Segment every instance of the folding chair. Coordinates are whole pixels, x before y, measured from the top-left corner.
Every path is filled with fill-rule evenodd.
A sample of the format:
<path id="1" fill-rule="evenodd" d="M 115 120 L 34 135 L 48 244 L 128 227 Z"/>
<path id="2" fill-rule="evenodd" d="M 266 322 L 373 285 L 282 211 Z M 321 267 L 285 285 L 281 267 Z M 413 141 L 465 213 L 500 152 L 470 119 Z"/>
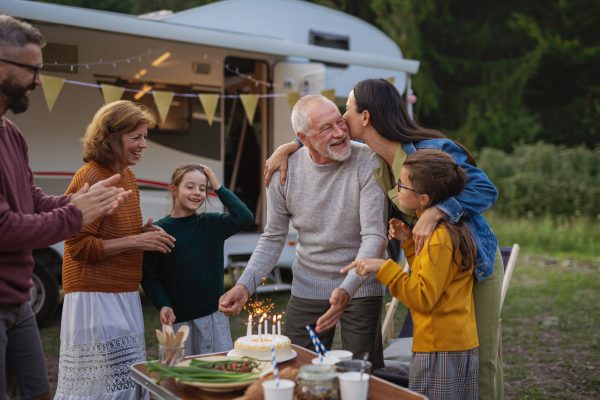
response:
<path id="1" fill-rule="evenodd" d="M 504 278 L 502 287 L 500 309 L 502 309 L 503 304 L 520 248 L 518 244 L 515 244 L 511 247 L 499 247 L 503 261 L 504 273 Z M 388 341 L 394 336 L 393 317 L 399 301 L 394 297 L 391 302 L 386 304 L 386 316 L 383 323 L 382 330 L 382 340 L 383 342 L 387 335 Z M 374 371 L 374 375 L 404 387 L 408 387 L 408 377 L 378 371 Z M 411 337 L 413 333 L 413 323 L 410 310 L 408 310 L 407 315 L 404 322 L 398 338 Z M 502 366 L 502 320 L 500 319 L 499 345 L 498 350 L 500 361 Z M 406 272 L 410 270 L 407 262 L 402 270 Z"/>

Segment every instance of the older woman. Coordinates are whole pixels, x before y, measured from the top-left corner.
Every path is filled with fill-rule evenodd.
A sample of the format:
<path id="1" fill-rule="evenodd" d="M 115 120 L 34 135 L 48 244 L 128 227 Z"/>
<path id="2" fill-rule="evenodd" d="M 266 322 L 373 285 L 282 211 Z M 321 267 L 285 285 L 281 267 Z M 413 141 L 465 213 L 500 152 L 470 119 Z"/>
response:
<path id="1" fill-rule="evenodd" d="M 502 373 L 498 355 L 500 299 L 504 271 L 497 240 L 481 213 L 490 208 L 497 200 L 497 191 L 484 172 L 477 168 L 474 158 L 464 146 L 447 138 L 440 132 L 422 128 L 410 118 L 400 94 L 392 84 L 382 79 L 369 79 L 358 83 L 348 97 L 344 118 L 353 139 L 361 140 L 380 156 L 380 168 L 373 172 L 381 188 L 391 201 L 390 217 L 398 218 L 413 227 L 413 234 L 417 255 L 440 220 L 445 219 L 454 222 L 464 220 L 477 244 L 477 259 L 473 292 L 479 342 L 479 389 L 480 399 L 502 399 L 503 393 Z M 435 149 L 445 151 L 467 172 L 468 178 L 465 188 L 462 193 L 427 209 L 418 220 L 413 210 L 404 209 L 398 202 L 397 183 L 405 157 L 420 149 Z M 274 169 L 282 169 L 281 181 L 284 185 L 288 154 L 298 149 L 298 143 L 282 145 L 269 159 L 265 170 L 267 184 Z M 317 328 L 328 329 L 330 323 L 325 314 L 317 323 Z"/>
<path id="2" fill-rule="evenodd" d="M 65 295 L 62 316 L 58 385 L 55 399 L 72 399 L 78 398 L 132 400 L 141 396 L 130 376 L 129 366 L 146 360 L 143 317 L 138 288 L 142 275 L 143 250 L 169 252 L 175 239 L 153 225 L 151 220 L 143 224 L 135 175 L 129 167 L 138 163 L 145 147 L 148 127 L 154 126 L 155 119 L 151 111 L 142 105 L 127 101 L 117 101 L 104 106 L 96 113 L 83 138 L 85 164 L 75 175 L 67 193 L 76 193 L 86 182 L 91 185 L 117 173 L 122 176 L 117 186 L 132 192 L 129 202 L 114 215 L 101 217 L 65 242 L 63 269 L 63 287 Z"/>

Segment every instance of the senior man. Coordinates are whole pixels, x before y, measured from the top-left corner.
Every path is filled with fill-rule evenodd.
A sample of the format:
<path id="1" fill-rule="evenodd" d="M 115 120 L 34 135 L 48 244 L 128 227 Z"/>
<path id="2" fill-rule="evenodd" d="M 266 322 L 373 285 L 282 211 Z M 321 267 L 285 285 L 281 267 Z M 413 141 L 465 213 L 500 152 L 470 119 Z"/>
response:
<path id="1" fill-rule="evenodd" d="M 331 348 L 337 321 L 341 324 L 342 347 L 360 357 L 367 351 L 374 368 L 384 367 L 380 318 L 385 287 L 372 276 L 362 278 L 352 271 L 344 275 L 340 274 L 341 269 L 356 259 L 370 256 L 381 257 L 387 244 L 386 220 L 385 195 L 379 188 L 373 173 L 379 166 L 377 155 L 365 145 L 350 141 L 347 126 L 336 105 L 325 97 L 318 95 L 307 95 L 298 101 L 292 110 L 292 123 L 298 137 L 305 146 L 290 156 L 286 185 L 282 186 L 279 179 L 274 179 L 267 192 L 267 225 L 245 271 L 233 288 L 222 296 L 219 309 L 227 315 L 236 315 L 261 281 L 275 266 L 284 247 L 290 219 L 298 234 L 298 243 L 295 261 L 292 268 L 294 275 L 291 296 L 286 313 L 285 335 L 295 344 L 309 349 L 313 346 L 305 325 L 316 326 L 317 335 L 327 348 Z"/>
<path id="2" fill-rule="evenodd" d="M 131 192 L 111 187 L 121 179 L 118 174 L 89 188 L 87 184 L 80 192 L 69 196 L 46 196 L 34 184 L 32 172 L 28 164 L 27 145 L 18 128 L 3 116 L 9 110 L 16 114 L 26 111 L 29 105 L 29 92 L 41 84 L 42 48 L 45 43 L 42 34 L 30 25 L 5 15 L 0 15 L 0 400 L 4 399 L 8 389 L 11 397 L 18 397 L 22 400 L 52 398 L 45 365 L 45 360 L 35 318 L 29 303 L 33 267 L 32 248 L 43 248 L 72 236 L 104 214 L 116 212 L 128 199 Z"/>

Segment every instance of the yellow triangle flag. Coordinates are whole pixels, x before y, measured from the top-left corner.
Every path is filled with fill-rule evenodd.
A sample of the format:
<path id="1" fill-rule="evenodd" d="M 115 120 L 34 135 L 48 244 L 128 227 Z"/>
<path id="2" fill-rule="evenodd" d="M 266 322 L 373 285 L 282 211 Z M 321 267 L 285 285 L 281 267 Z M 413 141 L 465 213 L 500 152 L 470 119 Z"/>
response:
<path id="1" fill-rule="evenodd" d="M 329 99 L 330 101 L 335 102 L 335 89 L 331 89 L 327 90 L 323 90 L 321 93 L 321 95 Z"/>
<path id="2" fill-rule="evenodd" d="M 165 123 L 171 104 L 174 94 L 173 92 L 158 91 L 154 90 L 153 93 L 154 99 L 161 119 L 162 123 Z"/>
<path id="3" fill-rule="evenodd" d="M 219 95 L 217 94 L 198 94 L 202 106 L 206 115 L 209 125 L 212 126 L 212 121 L 218 105 Z"/>
<path id="4" fill-rule="evenodd" d="M 256 109 L 258 102 L 258 95 L 248 94 L 241 94 L 240 99 L 244 108 L 247 117 L 250 124 L 252 124 Z"/>
<path id="5" fill-rule="evenodd" d="M 63 78 L 60 78 L 42 75 L 42 87 L 47 103 L 50 113 L 52 109 L 62 88 L 64 83 Z"/>
<path id="6" fill-rule="evenodd" d="M 103 95 L 105 102 L 105 104 L 107 104 L 120 100 L 123 94 L 125 88 L 112 85 L 102 84 L 101 87 Z"/>
<path id="7" fill-rule="evenodd" d="M 300 93 L 296 92 L 291 92 L 285 94 L 288 105 L 290 109 L 290 111 L 292 111 L 295 104 L 299 101 L 301 97 Z"/>
<path id="8" fill-rule="evenodd" d="M 384 79 L 389 82 L 393 85 L 395 84 L 395 78 L 393 77 L 389 77 L 391 78 Z"/>

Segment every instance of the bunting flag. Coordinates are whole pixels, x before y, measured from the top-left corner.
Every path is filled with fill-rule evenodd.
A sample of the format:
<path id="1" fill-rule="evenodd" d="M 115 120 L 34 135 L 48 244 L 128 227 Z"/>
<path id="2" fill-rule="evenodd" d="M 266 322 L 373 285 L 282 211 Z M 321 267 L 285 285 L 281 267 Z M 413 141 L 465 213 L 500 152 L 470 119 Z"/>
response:
<path id="1" fill-rule="evenodd" d="M 217 94 L 198 94 L 202 106 L 206 115 L 209 125 L 212 126 L 212 122 L 218 105 L 219 95 Z"/>
<path id="2" fill-rule="evenodd" d="M 244 108 L 249 123 L 252 124 L 258 102 L 258 95 L 250 94 L 240 94 L 240 99 Z"/>
<path id="3" fill-rule="evenodd" d="M 395 78 L 393 77 L 389 77 L 391 78 L 384 79 L 389 82 L 393 85 L 395 85 Z"/>
<path id="4" fill-rule="evenodd" d="M 105 84 L 101 84 L 102 88 L 102 91 L 105 102 L 105 104 L 107 104 L 120 100 L 123 94 L 125 88 L 112 85 Z"/>
<path id="5" fill-rule="evenodd" d="M 64 83 L 63 79 L 61 78 L 54 77 L 42 75 L 42 87 L 47 103 L 50 113 L 53 107 L 62 88 Z"/>
<path id="6" fill-rule="evenodd" d="M 165 123 L 171 104 L 174 94 L 173 92 L 158 91 L 154 90 L 153 93 L 154 99 L 161 119 L 162 123 Z"/>
<path id="7" fill-rule="evenodd" d="M 289 93 L 285 93 L 286 99 L 291 112 L 292 111 L 295 104 L 300 100 L 301 96 L 299 92 L 291 92 Z"/>
<path id="8" fill-rule="evenodd" d="M 329 99 L 330 101 L 335 102 L 335 89 L 331 89 L 327 90 L 323 90 L 321 93 L 321 95 Z"/>

